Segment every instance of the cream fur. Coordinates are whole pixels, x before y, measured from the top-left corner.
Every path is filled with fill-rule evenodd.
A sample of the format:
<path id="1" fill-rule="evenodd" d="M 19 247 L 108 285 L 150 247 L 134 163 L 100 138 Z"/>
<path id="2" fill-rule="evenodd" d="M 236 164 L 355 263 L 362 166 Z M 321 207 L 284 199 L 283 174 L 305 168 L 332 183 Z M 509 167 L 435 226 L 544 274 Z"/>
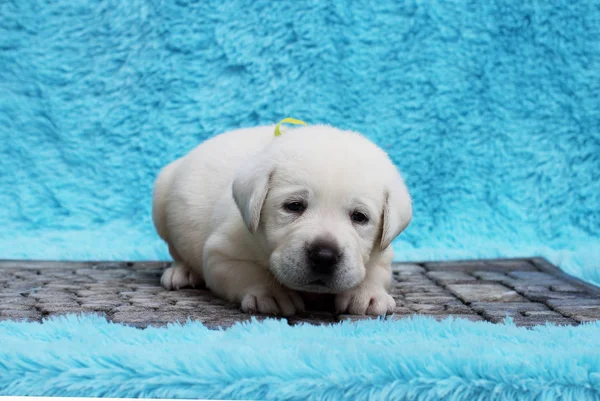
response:
<path id="1" fill-rule="evenodd" d="M 292 315 L 305 309 L 301 292 L 335 293 L 336 310 L 341 313 L 380 315 L 394 311 L 395 302 L 387 292 L 391 278 L 391 241 L 405 229 L 412 217 L 411 199 L 401 176 L 384 151 L 361 135 L 327 126 L 312 126 L 289 129 L 275 139 L 273 125 L 222 133 L 203 143 L 188 154 L 165 167 L 156 180 L 153 204 L 153 218 L 157 232 L 167 243 L 175 263 L 163 275 L 161 282 L 166 289 L 176 289 L 204 284 L 218 296 L 239 304 L 244 311 L 275 314 Z M 313 244 L 324 239 L 335 244 L 342 257 L 333 274 L 325 276 L 315 273 L 307 257 L 307 250 Z M 298 200 L 307 207 L 303 213 L 289 212 L 283 204 Z M 349 217 L 357 210 L 369 217 L 367 222 L 357 223 Z"/>

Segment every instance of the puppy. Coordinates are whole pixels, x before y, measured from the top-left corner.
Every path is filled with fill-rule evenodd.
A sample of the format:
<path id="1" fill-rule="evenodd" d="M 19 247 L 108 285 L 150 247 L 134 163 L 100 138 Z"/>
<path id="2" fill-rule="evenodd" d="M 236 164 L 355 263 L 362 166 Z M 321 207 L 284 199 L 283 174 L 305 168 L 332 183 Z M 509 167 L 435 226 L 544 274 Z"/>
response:
<path id="1" fill-rule="evenodd" d="M 288 129 L 280 136 L 274 136 L 274 126 L 266 126 L 224 133 L 204 142 L 188 154 L 166 166 L 160 173 L 155 183 L 153 205 L 153 219 L 157 232 L 167 244 L 175 263 L 162 275 L 161 284 L 168 290 L 205 285 L 217 296 L 240 305 L 243 311 L 289 316 L 304 310 L 303 293 L 333 293 L 337 313 L 381 315 L 394 311 L 396 301 L 387 293 L 391 280 L 392 240 L 408 226 L 412 216 L 411 199 L 402 177 L 385 152 L 360 134 L 320 125 Z"/>

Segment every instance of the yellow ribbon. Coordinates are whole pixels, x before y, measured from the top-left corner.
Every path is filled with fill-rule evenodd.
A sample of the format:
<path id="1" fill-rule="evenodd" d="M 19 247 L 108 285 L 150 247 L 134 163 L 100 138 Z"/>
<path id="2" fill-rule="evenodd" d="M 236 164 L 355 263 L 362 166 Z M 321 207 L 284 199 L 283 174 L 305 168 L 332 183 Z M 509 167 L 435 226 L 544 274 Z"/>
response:
<path id="1" fill-rule="evenodd" d="M 275 126 L 275 134 L 274 132 L 275 137 L 277 137 L 281 135 L 281 133 L 280 128 L 281 124 L 286 123 L 297 125 L 307 125 L 307 123 L 303 121 L 296 119 L 290 118 L 286 118 L 282 120 Z"/>

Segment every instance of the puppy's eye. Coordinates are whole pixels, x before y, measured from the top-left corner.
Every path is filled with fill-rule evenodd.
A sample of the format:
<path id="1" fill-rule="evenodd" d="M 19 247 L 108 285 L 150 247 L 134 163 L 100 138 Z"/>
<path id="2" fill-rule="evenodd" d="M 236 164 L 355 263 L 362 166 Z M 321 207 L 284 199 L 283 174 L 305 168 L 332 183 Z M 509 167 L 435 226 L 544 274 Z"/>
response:
<path id="1" fill-rule="evenodd" d="M 351 217 L 352 221 L 358 224 L 364 224 L 368 222 L 368 217 L 363 213 L 356 211 L 352 213 Z"/>
<path id="2" fill-rule="evenodd" d="M 293 213 L 302 213 L 306 208 L 304 204 L 300 202 L 296 201 L 292 202 L 289 202 L 284 205 L 285 210 L 286 210 Z"/>

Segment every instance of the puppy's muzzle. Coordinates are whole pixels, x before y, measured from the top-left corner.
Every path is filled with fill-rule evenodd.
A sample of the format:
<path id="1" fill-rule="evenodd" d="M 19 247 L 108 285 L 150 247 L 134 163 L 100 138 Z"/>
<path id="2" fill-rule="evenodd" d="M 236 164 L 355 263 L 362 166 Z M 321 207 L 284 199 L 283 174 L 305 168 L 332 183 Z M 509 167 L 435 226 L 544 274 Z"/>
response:
<path id="1" fill-rule="evenodd" d="M 330 276 L 335 272 L 340 260 L 340 250 L 336 245 L 328 242 L 316 242 L 308 248 L 308 258 L 312 271 L 319 276 Z"/>

